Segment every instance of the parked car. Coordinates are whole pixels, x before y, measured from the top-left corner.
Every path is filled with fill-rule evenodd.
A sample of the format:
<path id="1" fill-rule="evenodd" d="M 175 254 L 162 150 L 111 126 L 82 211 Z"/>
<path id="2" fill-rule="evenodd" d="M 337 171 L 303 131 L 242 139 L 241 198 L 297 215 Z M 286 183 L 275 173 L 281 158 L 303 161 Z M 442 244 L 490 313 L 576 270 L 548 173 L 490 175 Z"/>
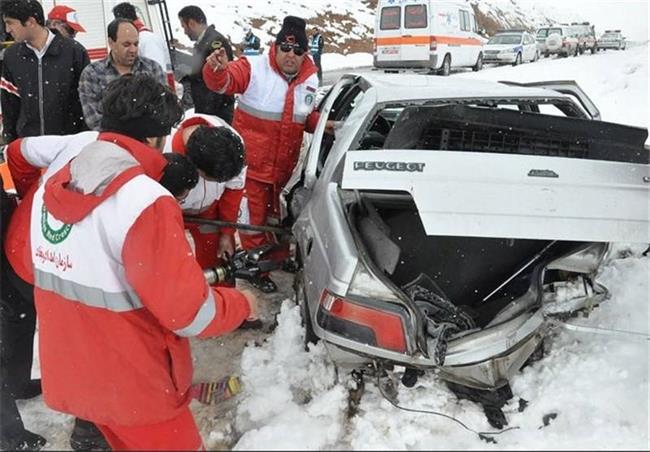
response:
<path id="1" fill-rule="evenodd" d="M 575 22 L 570 25 L 574 28 L 574 33 L 578 40 L 578 50 L 581 55 L 588 50 L 593 54 L 597 51 L 597 41 L 595 33 L 594 25 L 592 25 L 588 22 L 576 23 Z"/>
<path id="2" fill-rule="evenodd" d="M 508 31 L 499 32 L 492 36 L 484 47 L 483 58 L 483 63 L 510 64 L 517 66 L 523 62 L 535 62 L 539 57 L 536 40 L 531 34 L 523 30 L 512 30 Z"/>
<path id="3" fill-rule="evenodd" d="M 304 157 L 282 194 L 285 218 L 291 219 L 301 268 L 295 279 L 296 296 L 304 318 L 306 339 L 326 341 L 330 355 L 339 366 L 364 369 L 372 362 L 381 367 L 404 365 L 411 376 L 426 369 L 437 369 L 441 378 L 466 388 L 491 391 L 502 388 L 543 343 L 551 318 L 605 301 L 609 291 L 596 278 L 611 241 L 648 243 L 650 226 L 646 205 L 650 195 L 647 130 L 599 121 L 599 111 L 574 82 L 552 82 L 523 85 L 410 74 L 346 74 L 333 86 L 320 105 L 321 117 Z M 336 120 L 335 136 L 325 134 L 325 121 Z"/>
<path id="4" fill-rule="evenodd" d="M 537 36 L 538 44 L 542 37 L 544 41 L 541 51 L 545 57 L 549 57 L 552 53 L 566 57 L 570 55 L 578 56 L 578 40 L 575 36 L 575 33 L 571 26 L 562 25 L 558 26 L 540 28 L 537 32 Z"/>
<path id="5" fill-rule="evenodd" d="M 604 34 L 598 39 L 598 49 L 602 49 L 604 50 L 608 49 L 625 50 L 626 46 L 626 38 L 621 34 L 621 30 L 606 30 Z"/>
<path id="6" fill-rule="evenodd" d="M 475 14 L 473 8 L 464 2 L 431 0 L 402 2 L 391 0 L 378 0 L 375 24 L 373 63 L 375 67 L 385 69 L 405 68 L 422 69 L 442 75 L 448 75 L 453 67 L 472 67 L 476 72 L 482 68 L 484 39 L 478 32 Z"/>

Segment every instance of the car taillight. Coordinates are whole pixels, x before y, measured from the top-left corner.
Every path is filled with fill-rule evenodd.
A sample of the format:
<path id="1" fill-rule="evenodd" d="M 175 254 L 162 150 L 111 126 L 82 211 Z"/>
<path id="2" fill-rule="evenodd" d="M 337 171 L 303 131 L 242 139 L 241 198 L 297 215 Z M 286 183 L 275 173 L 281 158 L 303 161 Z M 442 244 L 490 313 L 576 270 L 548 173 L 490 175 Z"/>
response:
<path id="1" fill-rule="evenodd" d="M 405 353 L 407 349 L 404 325 L 404 320 L 396 307 L 394 310 L 382 309 L 367 304 L 337 296 L 324 290 L 321 298 L 317 320 L 320 326 L 325 329 L 345 337 L 349 339 L 401 353 Z"/>
<path id="2" fill-rule="evenodd" d="M 434 36 L 430 36 L 430 51 L 434 51 L 437 50 L 437 42 L 435 37 Z"/>

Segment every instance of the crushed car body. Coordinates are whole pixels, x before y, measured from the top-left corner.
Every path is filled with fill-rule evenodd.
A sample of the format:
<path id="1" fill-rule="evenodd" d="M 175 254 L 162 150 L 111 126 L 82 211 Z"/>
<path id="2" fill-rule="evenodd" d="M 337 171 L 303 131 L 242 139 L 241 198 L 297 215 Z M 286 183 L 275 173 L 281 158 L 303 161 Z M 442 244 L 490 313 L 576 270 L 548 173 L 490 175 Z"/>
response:
<path id="1" fill-rule="evenodd" d="M 358 367 L 377 361 L 422 370 L 435 368 L 446 381 L 481 390 L 494 390 L 504 386 L 540 346 L 550 326 L 550 318 L 593 306 L 608 298 L 608 291 L 596 278 L 612 242 L 649 242 L 648 202 L 650 187 L 649 149 L 644 146 L 648 130 L 600 121 L 598 109 L 574 82 L 546 82 L 523 84 L 373 73 L 345 75 L 320 102 L 322 117 L 300 165 L 284 192 L 285 214 L 291 218 L 302 268 L 296 278 L 296 294 L 305 320 L 307 339 L 325 341 L 339 366 Z M 324 133 L 327 119 L 337 121 L 335 137 Z"/>

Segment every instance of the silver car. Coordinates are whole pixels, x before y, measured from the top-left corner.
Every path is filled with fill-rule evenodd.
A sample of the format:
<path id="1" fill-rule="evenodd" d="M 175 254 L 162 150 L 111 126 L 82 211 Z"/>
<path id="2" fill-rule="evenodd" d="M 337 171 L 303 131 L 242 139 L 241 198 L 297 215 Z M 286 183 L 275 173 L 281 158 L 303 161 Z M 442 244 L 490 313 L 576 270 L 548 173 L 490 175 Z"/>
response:
<path id="1" fill-rule="evenodd" d="M 606 30 L 604 34 L 598 39 L 598 43 L 597 45 L 599 50 L 611 49 L 620 50 L 625 50 L 626 44 L 625 37 L 622 35 L 620 30 Z"/>
<path id="2" fill-rule="evenodd" d="M 606 300 L 609 291 L 596 278 L 611 241 L 649 243 L 648 199 L 650 190 L 649 149 L 644 146 L 648 130 L 599 121 L 598 110 L 574 82 L 554 82 L 524 85 L 427 76 L 372 73 L 344 75 L 321 102 L 322 118 L 298 168 L 283 194 L 286 204 L 285 214 L 294 220 L 293 228 L 302 267 L 295 280 L 296 295 L 304 317 L 307 341 L 324 340 L 337 364 L 359 369 L 371 363 L 388 367 L 398 363 L 413 374 L 435 368 L 441 377 L 459 386 L 491 391 L 502 387 L 541 346 L 552 319 Z M 335 137 L 325 133 L 325 120 L 336 120 Z"/>

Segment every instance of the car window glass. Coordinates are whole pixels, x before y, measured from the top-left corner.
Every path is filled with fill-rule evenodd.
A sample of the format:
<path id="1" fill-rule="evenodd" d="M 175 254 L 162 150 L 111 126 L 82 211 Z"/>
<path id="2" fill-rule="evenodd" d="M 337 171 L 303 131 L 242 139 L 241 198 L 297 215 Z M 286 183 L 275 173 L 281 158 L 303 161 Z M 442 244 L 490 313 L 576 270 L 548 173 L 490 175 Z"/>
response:
<path id="1" fill-rule="evenodd" d="M 548 31 L 550 31 L 546 28 L 544 28 L 537 31 L 537 37 L 540 38 L 546 38 L 548 35 Z"/>
<path id="2" fill-rule="evenodd" d="M 381 9 L 380 26 L 380 30 L 395 30 L 400 28 L 401 16 L 401 7 L 397 6 L 392 7 L 386 7 Z"/>
<path id="3" fill-rule="evenodd" d="M 359 85 L 355 84 L 340 93 L 333 104 L 327 119 L 339 122 L 344 122 L 348 117 L 363 95 L 364 92 Z M 316 172 L 316 176 L 319 176 L 324 166 L 331 149 L 334 143 L 335 137 L 328 134 L 324 134 L 321 141 L 321 145 Z"/>
<path id="4" fill-rule="evenodd" d="M 521 40 L 521 35 L 494 35 L 488 42 L 488 44 L 504 44 L 508 45 L 512 44 L 513 45 L 520 44 Z"/>
<path id="5" fill-rule="evenodd" d="M 427 17 L 427 9 L 425 5 L 406 5 L 404 12 L 404 27 L 408 29 L 417 28 L 425 28 L 428 26 Z"/>
<path id="6" fill-rule="evenodd" d="M 469 12 L 461 10 L 459 11 L 460 17 L 460 26 L 461 30 L 466 31 L 470 31 L 471 29 Z"/>
<path id="7" fill-rule="evenodd" d="M 563 35 L 563 30 L 560 28 L 551 28 L 549 29 L 548 30 L 548 35 L 555 34 Z"/>

